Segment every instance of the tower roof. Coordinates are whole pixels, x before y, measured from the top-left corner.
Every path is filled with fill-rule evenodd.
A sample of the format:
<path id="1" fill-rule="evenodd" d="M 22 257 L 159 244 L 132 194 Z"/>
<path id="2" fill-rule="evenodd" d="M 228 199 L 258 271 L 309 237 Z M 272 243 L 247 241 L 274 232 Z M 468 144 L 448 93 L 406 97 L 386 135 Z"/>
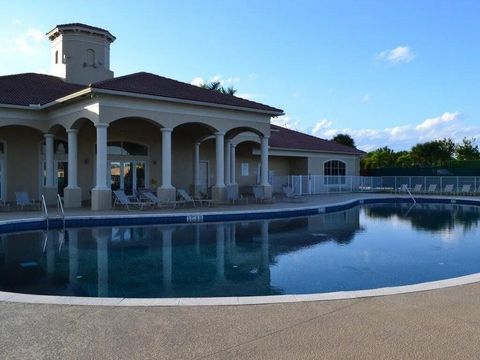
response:
<path id="1" fill-rule="evenodd" d="M 86 34 L 94 35 L 106 38 L 111 44 L 116 38 L 107 30 L 97 27 L 80 23 L 70 23 L 68 24 L 62 24 L 58 25 L 54 28 L 48 32 L 46 34 L 49 39 L 52 40 L 65 33 L 73 33 L 78 32 Z"/>

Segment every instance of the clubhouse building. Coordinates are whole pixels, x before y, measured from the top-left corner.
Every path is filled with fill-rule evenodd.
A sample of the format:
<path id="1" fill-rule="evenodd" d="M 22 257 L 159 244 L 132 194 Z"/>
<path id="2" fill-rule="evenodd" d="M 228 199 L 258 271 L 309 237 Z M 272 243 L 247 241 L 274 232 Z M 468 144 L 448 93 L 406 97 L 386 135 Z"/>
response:
<path id="1" fill-rule="evenodd" d="M 233 187 L 235 191 L 246 192 L 252 186 L 259 186 L 267 196 L 273 194 L 272 179 L 280 175 L 359 175 L 359 162 L 362 151 L 270 124 L 271 118 L 282 115 L 283 111 L 277 108 L 144 72 L 116 77 L 110 69 L 110 44 L 116 39 L 108 30 L 76 23 L 57 26 L 46 34 L 52 43 L 52 75 L 29 73 L 0 76 L 0 201 L 14 201 L 16 192 L 25 191 L 37 199 L 44 193 L 48 203 L 54 204 L 57 193 L 64 198 L 65 207 L 74 208 L 90 202 L 93 210 L 109 209 L 112 205 L 112 190 L 123 189 L 128 193 L 142 189 L 154 189 L 161 200 L 173 200 L 177 187 L 198 195 L 207 194 L 220 203 L 225 200 L 227 187 Z"/>

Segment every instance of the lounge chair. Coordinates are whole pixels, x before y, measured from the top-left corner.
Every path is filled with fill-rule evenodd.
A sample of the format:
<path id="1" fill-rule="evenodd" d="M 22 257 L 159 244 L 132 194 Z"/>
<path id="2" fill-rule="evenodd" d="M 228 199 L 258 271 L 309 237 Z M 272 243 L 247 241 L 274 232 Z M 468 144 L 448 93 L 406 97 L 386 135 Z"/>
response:
<path id="1" fill-rule="evenodd" d="M 177 192 L 182 200 L 185 204 L 192 204 L 195 208 L 198 204 L 200 206 L 204 205 L 209 206 L 213 205 L 213 200 L 209 199 L 197 199 L 192 197 L 183 189 L 177 189 Z"/>
<path id="2" fill-rule="evenodd" d="M 302 202 L 306 201 L 306 198 L 303 196 L 299 194 L 296 194 L 294 189 L 290 186 L 283 186 L 282 188 L 283 192 L 287 199 L 288 199 L 293 202 L 298 201 L 298 202 Z"/>
<path id="3" fill-rule="evenodd" d="M 227 186 L 227 200 L 233 204 L 238 203 L 242 203 L 248 204 L 248 198 L 244 197 L 240 195 L 239 194 L 235 187 L 231 186 Z"/>
<path id="4" fill-rule="evenodd" d="M 257 203 L 273 202 L 273 197 L 267 197 L 265 196 L 263 188 L 258 186 L 254 186 L 253 189 L 253 191 L 254 197 Z"/>
<path id="5" fill-rule="evenodd" d="M 24 210 L 24 208 L 40 209 L 40 203 L 41 202 L 30 199 L 30 198 L 27 192 L 15 192 L 16 201 L 17 209 Z"/>
<path id="6" fill-rule="evenodd" d="M 161 200 L 153 193 L 149 191 L 140 191 L 139 196 L 140 200 L 145 199 L 145 200 L 150 202 L 155 206 L 160 207 L 167 206 L 171 206 L 175 208 L 180 204 L 184 204 L 184 202 L 182 201 L 178 201 L 174 200 L 170 201 Z"/>
<path id="7" fill-rule="evenodd" d="M 446 184 L 443 191 L 444 194 L 451 194 L 453 193 L 454 185 L 455 184 Z"/>
<path id="8" fill-rule="evenodd" d="M 422 184 L 416 184 L 414 187 L 412 192 L 416 193 L 420 193 L 422 189 Z"/>
<path id="9" fill-rule="evenodd" d="M 471 191 L 471 186 L 470 184 L 466 184 L 462 186 L 461 190 L 461 194 L 469 194 Z"/>
<path id="10" fill-rule="evenodd" d="M 132 196 L 131 197 L 127 196 L 123 190 L 115 190 L 114 192 L 113 190 L 114 200 L 114 209 L 117 205 L 126 207 L 127 210 L 130 210 L 131 207 L 136 208 L 140 209 L 138 210 L 143 210 L 148 207 L 153 207 L 154 203 L 149 201 L 139 201 L 136 197 Z"/>
<path id="11" fill-rule="evenodd" d="M 428 187 L 427 192 L 430 193 L 435 193 L 437 188 L 437 184 L 430 184 Z"/>

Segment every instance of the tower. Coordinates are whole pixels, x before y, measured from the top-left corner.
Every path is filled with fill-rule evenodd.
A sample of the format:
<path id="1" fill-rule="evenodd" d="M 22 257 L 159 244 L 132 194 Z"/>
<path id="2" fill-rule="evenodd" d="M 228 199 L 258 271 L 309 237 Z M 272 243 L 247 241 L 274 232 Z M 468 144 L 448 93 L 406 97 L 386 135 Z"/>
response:
<path id="1" fill-rule="evenodd" d="M 49 39 L 52 43 L 51 60 L 52 68 L 52 74 L 64 79 L 65 82 L 87 85 L 96 82 L 108 79 L 113 78 L 114 74 L 110 69 L 110 45 L 116 38 L 108 31 L 100 28 L 78 23 L 59 25 L 46 34 Z"/>

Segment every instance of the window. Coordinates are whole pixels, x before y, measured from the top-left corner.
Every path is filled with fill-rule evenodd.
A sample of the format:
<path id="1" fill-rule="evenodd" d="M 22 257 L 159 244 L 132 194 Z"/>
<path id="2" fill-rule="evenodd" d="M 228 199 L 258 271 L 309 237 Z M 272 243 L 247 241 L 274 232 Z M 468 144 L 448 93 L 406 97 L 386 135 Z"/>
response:
<path id="1" fill-rule="evenodd" d="M 58 49 L 55 53 L 55 64 L 58 64 Z"/>
<path id="2" fill-rule="evenodd" d="M 59 155 L 69 154 L 68 153 L 68 144 L 66 141 L 60 140 L 56 140 L 55 138 L 54 143 L 54 154 Z M 45 156 L 46 150 L 46 145 L 44 140 L 41 145 L 41 154 Z"/>
<path id="3" fill-rule="evenodd" d="M 89 66 L 94 66 L 96 65 L 95 52 L 93 49 L 87 49 L 86 58 L 86 65 Z"/>
<path id="4" fill-rule="evenodd" d="M 4 146 L 3 142 L 0 142 L 0 155 L 3 155 L 4 153 Z"/>
<path id="5" fill-rule="evenodd" d="M 346 166 L 344 162 L 337 160 L 331 160 L 324 163 L 324 173 L 325 177 L 324 184 L 345 184 Z"/>

